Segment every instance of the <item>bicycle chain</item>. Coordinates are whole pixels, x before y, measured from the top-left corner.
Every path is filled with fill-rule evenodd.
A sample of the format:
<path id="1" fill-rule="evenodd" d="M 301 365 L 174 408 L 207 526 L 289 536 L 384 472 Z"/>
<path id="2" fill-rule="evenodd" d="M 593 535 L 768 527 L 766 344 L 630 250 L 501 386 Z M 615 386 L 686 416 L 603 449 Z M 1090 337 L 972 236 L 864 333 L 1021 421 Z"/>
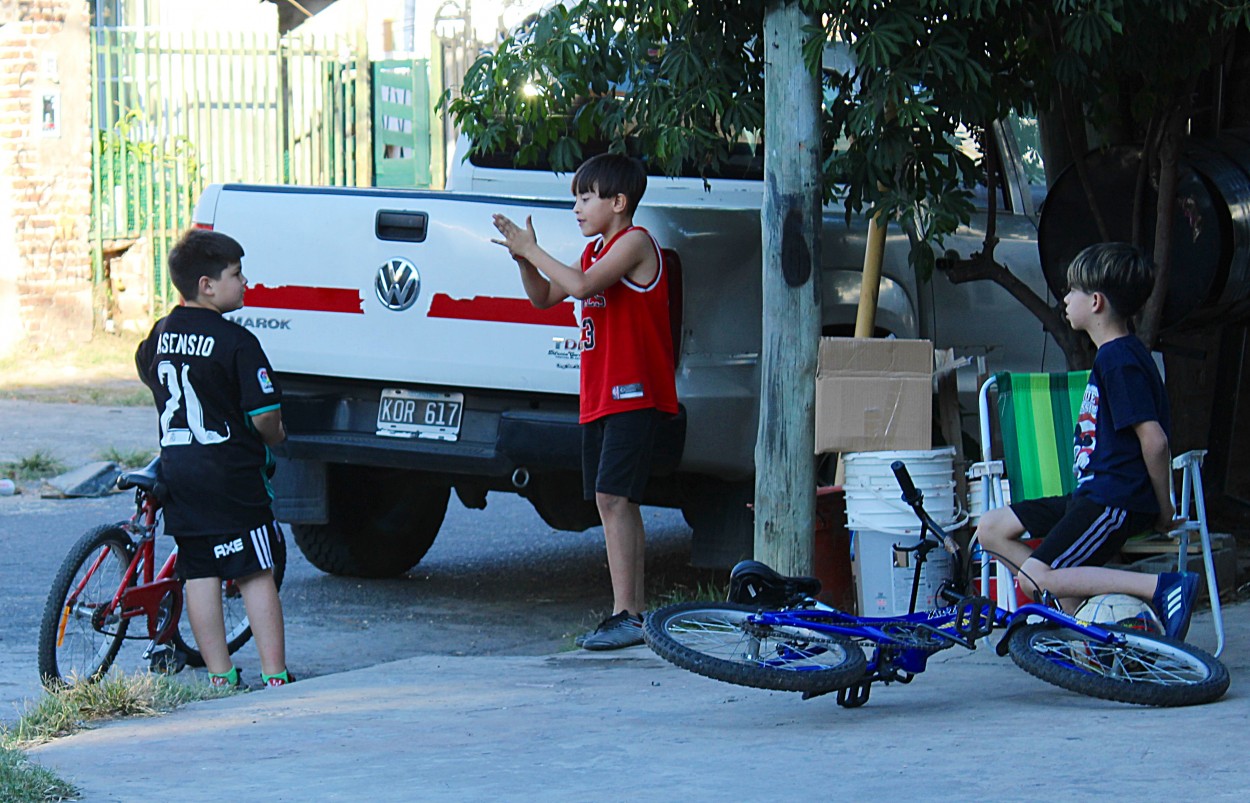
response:
<path id="1" fill-rule="evenodd" d="M 756 638 L 783 641 L 788 636 L 794 641 L 802 641 L 806 643 L 837 645 L 844 640 L 840 637 L 824 636 L 814 631 L 806 631 L 803 636 L 786 634 L 784 628 L 788 626 L 761 625 L 745 621 L 742 625 L 743 632 Z"/>

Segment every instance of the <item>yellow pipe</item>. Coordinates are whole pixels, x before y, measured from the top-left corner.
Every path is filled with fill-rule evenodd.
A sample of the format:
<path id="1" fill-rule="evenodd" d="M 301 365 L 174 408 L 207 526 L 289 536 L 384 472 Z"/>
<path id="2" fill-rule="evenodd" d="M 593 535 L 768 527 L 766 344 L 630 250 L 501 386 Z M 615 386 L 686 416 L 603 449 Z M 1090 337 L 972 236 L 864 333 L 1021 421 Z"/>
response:
<path id="1" fill-rule="evenodd" d="M 854 333 L 855 338 L 871 338 L 874 332 L 885 243 L 886 225 L 879 213 L 870 220 L 865 253 L 859 302 Z"/>

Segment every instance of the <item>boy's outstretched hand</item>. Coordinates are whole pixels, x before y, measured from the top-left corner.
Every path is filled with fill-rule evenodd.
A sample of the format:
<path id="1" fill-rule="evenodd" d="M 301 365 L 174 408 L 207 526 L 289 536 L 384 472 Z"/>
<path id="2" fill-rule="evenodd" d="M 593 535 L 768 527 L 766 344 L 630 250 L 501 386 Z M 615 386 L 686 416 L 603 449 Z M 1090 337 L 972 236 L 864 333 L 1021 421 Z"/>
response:
<path id="1" fill-rule="evenodd" d="M 493 218 L 493 224 L 504 239 L 492 239 L 491 242 L 498 244 L 507 248 L 513 258 L 519 261 L 525 259 L 524 255 L 528 248 L 537 245 L 536 233 L 534 229 L 531 216 L 527 216 L 524 230 L 505 215 L 495 214 Z"/>

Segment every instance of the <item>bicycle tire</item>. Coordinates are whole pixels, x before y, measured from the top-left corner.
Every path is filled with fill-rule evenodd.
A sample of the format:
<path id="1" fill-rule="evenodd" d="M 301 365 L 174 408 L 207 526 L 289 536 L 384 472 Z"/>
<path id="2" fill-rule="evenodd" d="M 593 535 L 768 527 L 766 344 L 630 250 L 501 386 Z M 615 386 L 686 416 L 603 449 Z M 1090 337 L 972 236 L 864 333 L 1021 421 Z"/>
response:
<path id="1" fill-rule="evenodd" d="M 1202 650 L 1178 640 L 1115 625 L 1101 625 L 1123 635 L 1126 641 L 1121 645 L 1106 645 L 1074 631 L 1053 623 L 1023 625 L 1011 634 L 1008 647 L 1013 660 L 1023 670 L 1051 684 L 1086 695 L 1120 702 L 1163 707 L 1185 706 L 1211 702 L 1222 696 L 1230 685 L 1228 671 L 1218 659 Z"/>
<path id="2" fill-rule="evenodd" d="M 96 682 L 108 672 L 124 641 L 129 621 L 116 616 L 102 622 L 95 622 L 95 611 L 114 597 L 134 555 L 135 543 L 126 528 L 126 521 L 94 528 L 80 537 L 64 558 L 50 589 L 41 620 L 37 660 L 41 681 L 46 688 Z M 82 588 L 73 609 L 65 606 L 72 590 Z"/>
<path id="3" fill-rule="evenodd" d="M 865 674 L 867 667 L 864 651 L 851 639 L 837 634 L 824 634 L 804 627 L 746 628 L 748 617 L 759 609 L 745 605 L 717 602 L 694 602 L 666 606 L 649 615 L 644 626 L 644 639 L 654 652 L 677 666 L 703 676 L 738 685 L 772 690 L 822 693 L 852 686 Z"/>
<path id="4" fill-rule="evenodd" d="M 236 584 L 223 582 L 222 587 L 224 624 L 226 629 L 228 653 L 233 654 L 251 639 L 252 632 L 241 594 Z M 172 640 L 176 649 L 183 654 L 187 666 L 200 669 L 206 665 L 198 649 L 184 608 L 183 615 L 172 634 Z M 273 570 L 275 586 L 280 590 L 285 573 L 287 553 L 284 535 L 277 542 L 273 552 L 274 565 Z"/>

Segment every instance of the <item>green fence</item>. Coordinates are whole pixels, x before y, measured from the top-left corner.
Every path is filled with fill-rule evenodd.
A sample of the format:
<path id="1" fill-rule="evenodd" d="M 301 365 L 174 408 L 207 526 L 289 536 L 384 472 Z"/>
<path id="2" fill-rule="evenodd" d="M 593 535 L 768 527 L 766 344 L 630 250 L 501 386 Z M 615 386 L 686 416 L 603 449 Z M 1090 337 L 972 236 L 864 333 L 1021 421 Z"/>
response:
<path id="1" fill-rule="evenodd" d="M 357 141 L 369 143 L 369 69 L 353 40 L 338 37 L 166 30 L 151 28 L 92 28 L 94 142 L 92 230 L 97 285 L 105 281 L 106 255 L 118 254 L 143 237 L 151 242 L 153 254 L 153 313 L 162 313 L 175 298 L 164 269 L 164 258 L 175 239 L 190 225 L 193 206 L 206 183 L 223 182 L 352 186 L 372 184 L 372 165 L 356 159 L 368 157 L 368 149 L 357 150 Z"/>

